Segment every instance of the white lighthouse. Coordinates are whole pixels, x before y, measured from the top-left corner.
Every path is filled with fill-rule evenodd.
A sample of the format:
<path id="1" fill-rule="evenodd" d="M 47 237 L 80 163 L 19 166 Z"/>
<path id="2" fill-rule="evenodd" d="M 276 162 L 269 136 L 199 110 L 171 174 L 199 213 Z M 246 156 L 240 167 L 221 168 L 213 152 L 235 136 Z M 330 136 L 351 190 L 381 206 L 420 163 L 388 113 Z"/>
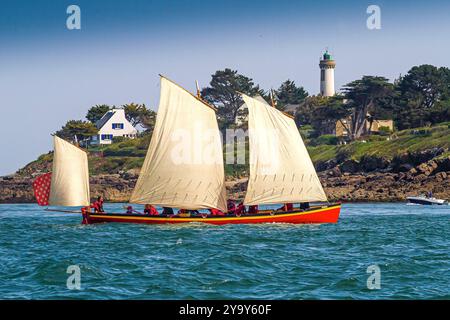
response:
<path id="1" fill-rule="evenodd" d="M 332 57 L 327 51 L 323 55 L 323 59 L 321 59 L 319 64 L 320 68 L 320 95 L 327 97 L 335 95 L 334 78 L 334 69 L 336 64 Z"/>

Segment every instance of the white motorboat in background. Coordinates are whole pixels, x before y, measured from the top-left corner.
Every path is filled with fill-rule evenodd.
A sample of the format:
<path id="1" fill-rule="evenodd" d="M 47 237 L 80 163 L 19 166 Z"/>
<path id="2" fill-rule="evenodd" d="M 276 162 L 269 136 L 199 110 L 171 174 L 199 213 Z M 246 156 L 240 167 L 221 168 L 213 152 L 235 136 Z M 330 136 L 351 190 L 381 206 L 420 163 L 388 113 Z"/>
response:
<path id="1" fill-rule="evenodd" d="M 447 205 L 448 203 L 446 200 L 434 198 L 435 197 L 429 197 L 421 195 L 419 196 L 417 196 L 407 197 L 407 199 L 410 204 L 429 205 Z"/>

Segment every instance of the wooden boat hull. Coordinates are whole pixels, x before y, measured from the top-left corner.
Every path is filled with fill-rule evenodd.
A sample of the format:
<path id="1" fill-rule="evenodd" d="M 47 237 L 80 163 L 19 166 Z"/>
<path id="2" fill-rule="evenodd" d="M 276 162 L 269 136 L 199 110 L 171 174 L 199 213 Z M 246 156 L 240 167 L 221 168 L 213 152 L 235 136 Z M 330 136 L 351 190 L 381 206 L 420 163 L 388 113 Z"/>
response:
<path id="1" fill-rule="evenodd" d="M 83 224 L 89 224 L 110 222 L 123 223 L 158 224 L 199 223 L 205 223 L 217 225 L 232 224 L 279 223 L 308 224 L 337 223 L 339 216 L 341 207 L 340 203 L 326 206 L 313 207 L 307 210 L 296 209 L 292 211 L 284 212 L 268 210 L 255 214 L 249 214 L 238 216 L 233 215 L 219 216 L 187 217 L 173 216 L 150 216 L 122 214 L 105 214 L 83 213 Z"/>

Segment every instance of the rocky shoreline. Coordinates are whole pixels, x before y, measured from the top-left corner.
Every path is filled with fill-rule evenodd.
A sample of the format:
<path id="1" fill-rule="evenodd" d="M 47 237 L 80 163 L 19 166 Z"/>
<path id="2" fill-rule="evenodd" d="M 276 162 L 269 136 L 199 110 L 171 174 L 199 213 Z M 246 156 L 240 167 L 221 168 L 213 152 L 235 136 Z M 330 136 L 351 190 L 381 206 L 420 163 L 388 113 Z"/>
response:
<path id="1" fill-rule="evenodd" d="M 339 166 L 333 168 L 319 173 L 319 177 L 329 200 L 330 201 L 353 202 L 394 202 L 405 201 L 408 196 L 413 196 L 426 193 L 432 191 L 435 197 L 443 199 L 450 199 L 450 157 L 439 161 L 431 161 L 412 168 L 406 172 L 346 172 Z M 243 179 L 236 181 L 230 181 L 227 185 L 230 197 L 238 199 L 242 198 L 246 189 L 247 179 Z"/>
<path id="2" fill-rule="evenodd" d="M 439 157 L 444 154 L 445 150 L 434 149 L 414 154 L 409 154 L 390 160 L 373 157 L 364 157 L 361 161 L 347 160 L 338 163 L 334 160 L 327 163 L 315 164 L 319 172 L 319 177 L 330 201 L 355 202 L 386 202 L 405 201 L 406 197 L 426 193 L 431 190 L 436 198 L 450 199 L 450 156 Z M 93 176 L 90 180 L 92 196 L 103 195 L 107 202 L 127 202 L 135 185 L 138 175 L 138 170 L 130 170 L 130 171 L 113 174 L 104 174 Z M 0 177 L 0 203 L 35 203 L 31 184 L 35 175 L 28 172 L 23 171 L 10 176 Z M 244 197 L 248 179 L 244 177 L 239 179 L 234 179 L 226 181 L 229 197 L 240 200 Z"/>

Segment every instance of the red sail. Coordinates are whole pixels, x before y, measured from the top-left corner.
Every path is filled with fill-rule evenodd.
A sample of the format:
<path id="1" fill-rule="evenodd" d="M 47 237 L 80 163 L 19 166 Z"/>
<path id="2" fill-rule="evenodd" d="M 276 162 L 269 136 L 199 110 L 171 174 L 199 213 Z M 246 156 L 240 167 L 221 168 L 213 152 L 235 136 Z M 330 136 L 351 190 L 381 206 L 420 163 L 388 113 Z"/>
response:
<path id="1" fill-rule="evenodd" d="M 33 183 L 34 194 L 38 204 L 41 206 L 48 206 L 49 204 L 50 189 L 51 181 L 51 173 L 46 173 L 36 178 Z"/>

